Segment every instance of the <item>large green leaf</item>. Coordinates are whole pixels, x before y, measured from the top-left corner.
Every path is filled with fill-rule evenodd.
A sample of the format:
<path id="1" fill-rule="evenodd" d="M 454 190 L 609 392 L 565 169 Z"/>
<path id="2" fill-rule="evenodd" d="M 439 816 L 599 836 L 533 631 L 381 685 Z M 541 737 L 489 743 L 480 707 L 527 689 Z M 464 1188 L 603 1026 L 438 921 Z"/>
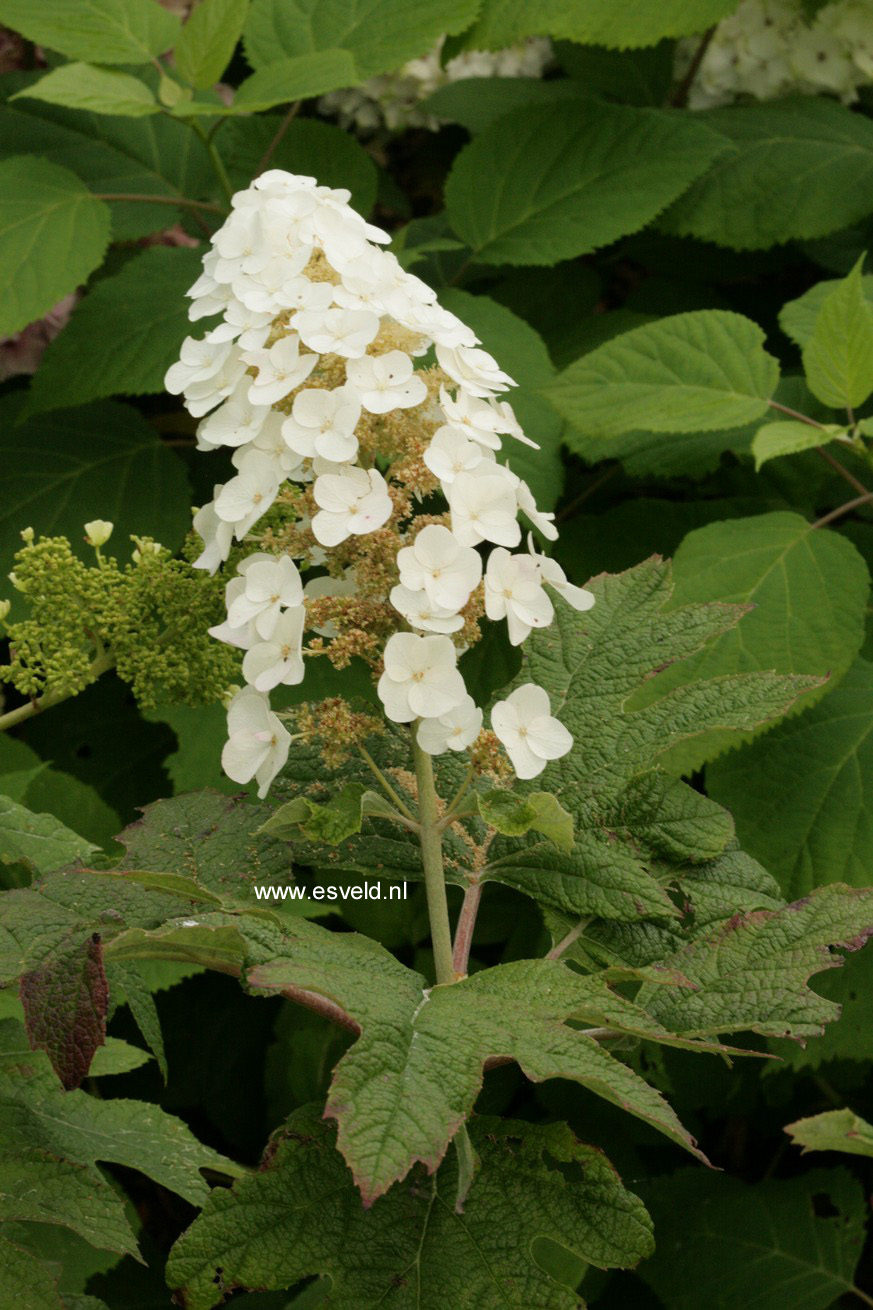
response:
<path id="1" fill-rule="evenodd" d="M 270 167 L 317 177 L 319 184 L 351 191 L 351 204 L 365 217 L 370 214 L 376 201 L 378 173 L 371 157 L 353 136 L 332 124 L 315 119 L 297 118 L 283 134 L 271 157 Z M 281 117 L 261 115 L 233 120 L 222 129 L 222 149 L 233 181 L 241 187 L 248 187 L 256 174 L 262 160 L 281 127 Z"/>
<path id="2" fill-rule="evenodd" d="M 59 108 L 38 101 L 20 100 L 0 113 L 0 158 L 18 155 L 25 151 L 71 169 L 96 193 L 150 195 L 161 197 L 186 196 L 193 199 L 210 199 L 216 184 L 208 154 L 201 140 L 184 124 L 163 115 L 139 119 L 122 119 Z M 191 210 L 177 209 L 167 203 L 108 202 L 112 217 L 112 236 L 118 240 L 131 240 L 175 223 L 184 212 L 190 218 Z M 14 88 L 28 82 L 19 75 L 6 74 Z"/>
<path id="3" fill-rule="evenodd" d="M 839 885 L 815 890 L 810 896 L 773 911 L 762 910 L 735 916 L 665 959 L 664 966 L 675 970 L 691 984 L 685 988 L 667 988 L 645 982 L 636 997 L 636 1002 L 669 1031 L 698 1037 L 746 1029 L 775 1039 L 790 1035 L 799 1039 L 821 1035 L 825 1025 L 839 1017 L 839 1006 L 805 986 L 811 974 L 838 966 L 842 959 L 830 952 L 833 945 L 857 950 L 869 936 L 873 911 L 873 890 L 858 891 Z"/>
<path id="4" fill-rule="evenodd" d="M 241 35 L 248 9 L 249 0 L 203 0 L 191 13 L 183 28 L 174 52 L 176 68 L 184 79 L 201 89 L 208 88 L 218 81 L 228 64 Z"/>
<path id="5" fill-rule="evenodd" d="M 809 673 L 834 683 L 847 671 L 862 644 L 870 578 L 863 560 L 852 544 L 842 536 L 815 529 L 797 513 L 779 512 L 706 525 L 687 536 L 674 557 L 676 586 L 673 605 L 711 600 L 753 606 L 738 631 L 728 632 L 683 665 L 666 670 L 634 703 L 648 702 L 672 687 L 691 687 L 697 679 L 766 669 L 785 674 Z M 671 751 L 664 761 L 669 768 L 686 773 L 744 739 L 714 732 Z M 830 690 L 822 682 L 812 696 Z M 808 694 L 801 703 L 805 709 L 811 702 Z"/>
<path id="6" fill-rule="evenodd" d="M 685 1170 L 671 1177 L 658 1179 L 642 1189 L 654 1216 L 658 1242 L 656 1255 L 644 1265 L 640 1273 L 672 1310 L 747 1310 L 827 1309 L 853 1287 L 853 1275 L 863 1243 L 866 1203 L 863 1191 L 848 1170 L 818 1171 L 785 1180 L 768 1179 L 751 1186 L 727 1175 Z"/>
<path id="7" fill-rule="evenodd" d="M 0 0 L 0 22 L 19 32 L 31 41 L 58 51 L 71 59 L 103 63 L 144 64 L 171 48 L 180 30 L 179 19 L 154 0 L 74 0 L 40 0 L 36 5 L 29 0 Z"/>
<path id="8" fill-rule="evenodd" d="M 802 895 L 818 885 L 842 880 L 861 887 L 873 882 L 873 665 L 859 658 L 833 691 L 806 714 L 788 720 L 762 739 L 716 762 L 707 773 L 712 794 L 732 809 L 742 840 L 771 870 L 789 895 Z"/>
<path id="9" fill-rule="evenodd" d="M 75 310 L 67 327 L 49 346 L 33 383 L 25 411 L 30 414 L 65 408 L 115 394 L 135 395 L 162 392 L 165 371 L 178 356 L 180 344 L 191 329 L 182 292 L 196 278 L 201 258 L 198 250 L 157 246 L 144 250 L 126 263 L 116 275 L 101 280 Z M 99 370 L 92 365 L 97 357 L 102 357 Z"/>
<path id="10" fill-rule="evenodd" d="M 31 524 L 39 535 L 64 534 L 77 544 L 83 540 L 83 524 L 96 517 L 114 522 L 118 557 L 126 556 L 125 543 L 129 534 L 152 535 L 173 549 L 180 542 L 190 522 L 190 498 L 184 466 L 135 409 L 111 401 L 17 423 L 22 395 L 7 397 L 0 406 L 3 421 L 0 447 L 7 470 L 5 503 L 0 511 L 0 561 L 5 572 L 12 567 L 12 557 L 20 545 L 20 531 Z"/>
<path id="11" fill-rule="evenodd" d="M 588 0 L 583 4 L 567 4 L 559 0 L 535 0 L 522 5 L 513 0 L 484 0 L 479 20 L 465 37 L 465 47 L 469 49 L 497 49 L 514 44 L 527 36 L 544 34 L 581 43 L 623 48 L 653 45 L 662 38 L 701 33 L 737 8 L 737 0 L 667 0 L 654 6 L 650 0 L 626 0 L 618 6 L 610 0 Z"/>
<path id="12" fill-rule="evenodd" d="M 828 407 L 853 409 L 863 404 L 873 390 L 873 311 L 864 293 L 860 260 L 848 275 L 823 301 L 817 315 L 813 333 L 803 350 L 803 361 L 807 382 L 814 395 Z"/>
<path id="13" fill-rule="evenodd" d="M 847 956 L 843 967 L 827 971 L 816 980 L 815 991 L 840 1007 L 840 1022 L 827 1025 L 823 1034 L 803 1045 L 788 1040 L 770 1039 L 768 1047 L 784 1063 L 767 1067 L 767 1072 L 777 1075 L 782 1068 L 813 1072 L 832 1061 L 844 1060 L 865 1061 L 869 1059 L 873 1024 L 873 949 L 862 949 Z"/>
<path id="14" fill-rule="evenodd" d="M 734 628 L 743 611 L 733 606 L 692 604 L 668 609 L 672 587 L 668 565 L 654 559 L 624 574 L 593 579 L 589 585 L 597 597 L 597 604 L 582 617 L 559 603 L 554 624 L 529 638 L 518 682 L 534 681 L 548 690 L 553 711 L 574 735 L 574 751 L 548 768 L 536 785 L 552 790 L 574 819 L 576 847 L 566 856 L 544 843 L 498 837 L 491 844 L 484 875 L 511 884 L 555 911 L 627 921 L 649 916 L 676 920 L 677 912 L 665 889 L 671 882 L 690 880 L 689 899 L 695 901 L 694 879 L 706 879 L 709 861 L 717 861 L 732 842 L 731 821 L 712 802 L 657 770 L 658 761 L 670 748 L 720 727 L 736 731 L 783 712 L 811 680 L 742 675 L 707 679 L 705 673 L 670 692 L 670 666 L 684 669 L 700 650 Z M 640 688 L 653 688 L 645 706 L 637 705 Z"/>
<path id="15" fill-rule="evenodd" d="M 154 1105 L 128 1100 L 100 1100 L 79 1090 L 64 1093 L 43 1052 L 29 1050 L 21 1025 L 10 1019 L 0 1021 L 0 1149 L 15 1152 L 38 1152 L 93 1168 L 97 1161 L 116 1163 L 135 1168 L 195 1205 L 203 1204 L 209 1190 L 199 1171 L 206 1167 L 235 1178 L 244 1171 L 214 1150 L 199 1143 L 183 1123 Z"/>
<path id="16" fill-rule="evenodd" d="M 78 62 L 63 65 L 51 71 L 12 98 L 34 99 L 77 110 L 86 110 L 101 114 L 139 117 L 159 113 L 160 106 L 150 88 L 138 77 Z"/>
<path id="17" fill-rule="evenodd" d="M 541 448 L 536 451 L 507 437 L 504 443 L 506 456 L 513 470 L 528 482 L 541 509 L 553 509 L 561 494 L 563 483 L 563 469 L 560 450 L 563 425 L 550 404 L 538 392 L 549 385 L 555 373 L 543 340 L 530 325 L 511 311 L 488 297 L 476 296 L 451 288 L 441 295 L 441 303 L 468 323 L 481 338 L 485 348 L 501 361 L 501 365 L 518 384 L 518 389 L 510 392 L 510 402 L 524 430 Z"/>
<path id="18" fill-rule="evenodd" d="M 594 349 L 566 369 L 548 388 L 546 394 L 561 414 L 586 437 L 607 438 L 641 430 L 664 433 L 700 432 L 733 428 L 763 416 L 779 378 L 777 361 L 764 350 L 764 335 L 756 325 L 742 315 L 720 310 L 705 310 L 677 315 L 632 329 Z"/>
<path id="19" fill-rule="evenodd" d="M 790 240 L 822 236 L 867 217 L 873 204 L 873 122 L 830 99 L 809 97 L 764 105 L 739 106 L 706 111 L 699 117 L 712 129 L 728 139 L 729 147 L 661 220 L 663 229 L 738 249 L 761 249 Z"/>
<path id="20" fill-rule="evenodd" d="M 532 110 L 524 108 L 500 118 L 478 136 L 458 155 L 446 184 L 447 213 L 453 228 L 481 261 L 493 264 L 549 264 L 591 251 L 646 225 L 712 163 L 722 149 L 722 139 L 690 118 L 582 99 L 577 102 Z"/>
<path id="21" fill-rule="evenodd" d="M 0 290 L 3 308 L 0 312 L 0 336 L 14 333 L 42 315 L 87 278 L 103 258 L 109 237 L 110 215 L 106 205 L 91 194 L 74 173 L 47 161 L 28 156 L 0 161 Z"/>
<path id="22" fill-rule="evenodd" d="M 473 1135 L 482 1166 L 460 1216 L 453 1210 L 458 1171 L 449 1160 L 432 1180 L 418 1170 L 413 1188 L 396 1191 L 364 1211 L 332 1143 L 333 1133 L 308 1109 L 293 1114 L 263 1169 L 231 1191 L 215 1192 L 200 1217 L 174 1248 L 168 1267 L 168 1283 L 182 1290 L 190 1310 L 210 1310 L 219 1294 L 233 1287 L 286 1288 L 311 1273 L 330 1276 L 330 1303 L 339 1310 L 357 1310 L 365 1305 L 408 1303 L 413 1290 L 419 1310 L 469 1305 L 568 1310 L 580 1303 L 571 1288 L 554 1281 L 536 1261 L 536 1238 L 548 1236 L 587 1263 L 602 1267 L 633 1264 L 652 1249 L 648 1215 L 598 1151 L 579 1143 L 564 1125 L 539 1126 L 485 1118 L 475 1124 Z M 220 1288 L 213 1282 L 216 1265 L 223 1271 Z"/>
<path id="23" fill-rule="evenodd" d="M 433 0 L 424 8 L 417 0 L 253 0 L 244 31 L 246 54 L 253 67 L 259 70 L 283 58 L 339 47 L 352 53 L 359 77 L 363 79 L 394 69 L 408 60 L 429 50 L 439 36 L 463 31 L 475 17 L 478 7 L 477 0 Z"/>
<path id="24" fill-rule="evenodd" d="M 57 1278 L 37 1257 L 32 1251 L 0 1237 L 0 1270 L 5 1294 L 11 1298 L 18 1310 L 66 1310 L 57 1288 Z"/>

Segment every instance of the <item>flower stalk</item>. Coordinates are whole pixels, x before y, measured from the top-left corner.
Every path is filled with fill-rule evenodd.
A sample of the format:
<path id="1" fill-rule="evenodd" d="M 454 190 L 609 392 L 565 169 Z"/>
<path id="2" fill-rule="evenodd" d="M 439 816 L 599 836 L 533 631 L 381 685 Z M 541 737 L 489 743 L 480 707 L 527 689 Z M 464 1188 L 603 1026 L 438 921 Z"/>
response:
<path id="1" fill-rule="evenodd" d="M 439 828 L 439 810 L 431 755 L 422 749 L 413 734 L 412 743 L 417 783 L 420 831 L 419 835 L 437 984 L 451 984 L 457 980 L 453 964 L 452 938 L 448 910 L 442 852 L 442 840 Z"/>

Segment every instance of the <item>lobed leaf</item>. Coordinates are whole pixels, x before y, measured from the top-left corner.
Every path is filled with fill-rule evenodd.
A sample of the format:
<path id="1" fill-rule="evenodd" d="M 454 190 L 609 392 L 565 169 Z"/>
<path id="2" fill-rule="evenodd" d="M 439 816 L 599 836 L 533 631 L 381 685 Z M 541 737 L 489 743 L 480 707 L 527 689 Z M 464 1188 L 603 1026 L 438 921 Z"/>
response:
<path id="1" fill-rule="evenodd" d="M 190 1310 L 207 1310 L 237 1287 L 284 1288 L 313 1273 L 330 1278 L 330 1303 L 343 1310 L 384 1302 L 403 1304 L 413 1295 L 420 1310 L 440 1310 L 447 1305 L 496 1303 L 519 1310 L 567 1310 L 580 1303 L 572 1289 L 552 1279 L 536 1261 L 535 1239 L 548 1236 L 587 1263 L 603 1268 L 634 1264 L 652 1249 L 650 1226 L 644 1208 L 622 1185 L 605 1156 L 576 1140 L 566 1125 L 532 1125 L 492 1119 L 478 1120 L 470 1127 L 482 1163 L 461 1215 L 452 1208 L 457 1188 L 455 1160 L 447 1161 L 433 1180 L 418 1171 L 411 1187 L 396 1190 L 364 1210 L 333 1144 L 334 1133 L 309 1109 L 296 1110 L 257 1174 L 229 1191 L 216 1190 L 201 1216 L 174 1246 L 168 1266 L 168 1282 L 182 1293 Z"/>

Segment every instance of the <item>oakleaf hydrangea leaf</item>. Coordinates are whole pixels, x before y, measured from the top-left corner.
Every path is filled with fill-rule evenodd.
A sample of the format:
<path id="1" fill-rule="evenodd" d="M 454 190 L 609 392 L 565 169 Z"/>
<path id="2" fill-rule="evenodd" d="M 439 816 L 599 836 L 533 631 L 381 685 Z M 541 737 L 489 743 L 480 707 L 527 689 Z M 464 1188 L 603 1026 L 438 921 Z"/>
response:
<path id="1" fill-rule="evenodd" d="M 851 951 L 860 948 L 873 932 L 873 889 L 859 891 L 835 884 L 815 890 L 810 896 L 774 911 L 761 910 L 738 915 L 665 959 L 664 965 L 678 969 L 693 985 L 687 989 L 662 989 L 645 984 L 636 1001 L 670 1031 L 690 1036 L 705 1036 L 744 1028 L 767 1036 L 800 1038 L 820 1035 L 825 1024 L 839 1017 L 839 1006 L 805 986 L 810 975 L 842 964 L 842 957 L 831 950 L 834 945 Z"/>
<path id="2" fill-rule="evenodd" d="M 792 1139 L 794 1144 L 801 1147 L 803 1152 L 827 1150 L 865 1156 L 873 1156 L 873 1126 L 849 1109 L 845 1108 L 823 1112 L 816 1115 L 804 1118 L 786 1126 L 785 1130 Z"/>
<path id="3" fill-rule="evenodd" d="M 801 691 L 818 684 L 816 679 L 750 674 L 695 682 L 637 709 L 630 699 L 643 685 L 657 687 L 657 679 L 673 661 L 685 659 L 742 619 L 743 606 L 697 604 L 670 611 L 671 580 L 669 564 L 655 558 L 623 574 L 596 578 L 588 585 L 598 598 L 594 608 L 579 616 L 558 600 L 554 624 L 529 638 L 518 682 L 534 681 L 548 690 L 553 711 L 575 736 L 574 752 L 550 765 L 541 778 L 574 818 L 574 850 L 566 856 L 546 842 L 499 837 L 491 843 L 483 876 L 511 884 L 555 911 L 630 921 L 645 916 L 676 917 L 678 913 L 665 888 L 681 873 L 693 875 L 725 849 L 733 836 L 733 824 L 725 811 L 689 787 L 656 771 L 658 759 L 667 748 L 716 726 L 738 730 L 784 711 Z"/>
<path id="4" fill-rule="evenodd" d="M 269 1150 L 260 1171 L 231 1190 L 216 1189 L 200 1217 L 174 1247 L 167 1270 L 168 1282 L 183 1293 L 188 1310 L 210 1310 L 236 1287 L 282 1289 L 313 1273 L 330 1278 L 329 1303 L 338 1310 L 381 1304 L 415 1305 L 422 1310 L 444 1310 L 448 1306 L 499 1304 L 517 1310 L 570 1310 L 580 1302 L 572 1289 L 554 1280 L 535 1262 L 534 1241 L 541 1236 L 557 1241 L 584 1261 L 601 1268 L 632 1265 L 652 1251 L 651 1227 L 642 1204 L 623 1187 L 606 1158 L 594 1148 L 580 1144 L 566 1125 L 536 1125 L 491 1119 L 474 1120 L 470 1131 L 482 1163 L 461 1215 L 453 1212 L 457 1167 L 453 1157 L 430 1179 L 417 1169 L 409 1187 L 398 1189 L 364 1210 L 339 1155 L 333 1149 L 334 1132 L 309 1109 L 297 1111 Z"/>
<path id="5" fill-rule="evenodd" d="M 233 1178 L 241 1173 L 241 1168 L 211 1148 L 201 1145 L 182 1121 L 147 1103 L 120 1099 L 100 1100 L 80 1090 L 62 1091 L 45 1055 L 30 1051 L 21 1025 L 12 1020 L 0 1021 L 0 1151 L 17 1153 L 42 1152 L 76 1164 L 94 1166 L 97 1161 L 121 1164 L 142 1172 L 195 1205 L 203 1204 L 209 1190 L 199 1170 L 208 1168 Z"/>

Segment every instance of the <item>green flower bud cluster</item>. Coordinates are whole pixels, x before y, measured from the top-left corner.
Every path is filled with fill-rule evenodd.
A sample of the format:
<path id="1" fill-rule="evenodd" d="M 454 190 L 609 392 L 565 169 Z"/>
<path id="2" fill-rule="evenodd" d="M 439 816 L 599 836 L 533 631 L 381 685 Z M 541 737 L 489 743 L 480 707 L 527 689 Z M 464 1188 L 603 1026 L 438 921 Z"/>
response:
<path id="1" fill-rule="evenodd" d="M 131 562 L 123 565 L 100 552 L 112 526 L 105 523 L 103 533 L 86 537 L 95 548 L 95 560 L 89 564 L 77 557 L 66 537 L 48 537 L 34 541 L 31 531 L 21 534 L 25 543 L 17 555 L 10 579 L 29 607 L 28 618 L 5 625 L 10 643 L 10 663 L 0 666 L 0 680 L 12 684 L 22 695 L 52 703 L 79 693 L 110 667 L 130 685 L 139 704 L 146 709 L 160 703 L 206 704 L 221 699 L 238 674 L 238 653 L 211 639 L 206 629 L 223 619 L 223 585 L 148 538 L 136 539 Z"/>

